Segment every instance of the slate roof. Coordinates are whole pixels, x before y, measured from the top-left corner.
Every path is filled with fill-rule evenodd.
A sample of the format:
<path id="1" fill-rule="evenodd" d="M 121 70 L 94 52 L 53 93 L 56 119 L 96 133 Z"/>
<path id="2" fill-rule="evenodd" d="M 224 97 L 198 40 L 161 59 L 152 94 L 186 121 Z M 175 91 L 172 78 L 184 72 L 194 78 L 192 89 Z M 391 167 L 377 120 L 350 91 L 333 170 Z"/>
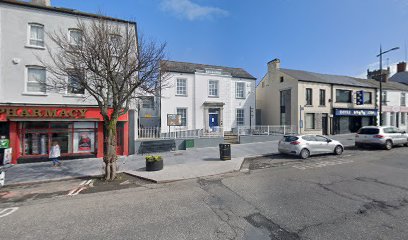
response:
<path id="1" fill-rule="evenodd" d="M 83 12 L 77 10 L 65 8 L 51 6 L 47 6 L 37 5 L 30 2 L 24 2 L 20 0 L 0 0 L 0 4 L 2 3 L 12 5 L 37 9 L 41 9 L 41 10 L 57 12 L 74 15 L 95 18 L 100 18 L 111 21 L 127 23 L 132 24 L 136 24 L 136 22 L 129 21 L 121 19 L 104 16 L 99 14 L 95 14 Z"/>
<path id="2" fill-rule="evenodd" d="M 251 79 L 256 80 L 256 78 L 243 69 L 241 68 L 235 68 L 220 66 L 212 65 L 200 64 L 183 62 L 171 61 L 162 61 L 161 64 L 166 72 L 190 73 L 192 74 L 198 71 L 204 71 L 207 69 L 215 69 L 220 70 L 225 74 L 230 74 L 232 77 L 239 78 Z"/>
<path id="3" fill-rule="evenodd" d="M 399 72 L 393 75 L 393 76 L 389 78 L 389 81 L 402 83 L 407 84 L 408 84 L 408 72 Z"/>
<path id="4" fill-rule="evenodd" d="M 292 77 L 301 81 L 315 82 L 319 83 L 334 84 L 341 85 L 354 86 L 372 88 L 376 88 L 371 81 L 368 81 L 368 79 L 363 79 L 346 76 L 337 75 L 323 74 L 305 71 L 300 70 L 284 69 L 281 68 L 280 71 Z M 376 80 L 371 80 L 374 81 Z"/>

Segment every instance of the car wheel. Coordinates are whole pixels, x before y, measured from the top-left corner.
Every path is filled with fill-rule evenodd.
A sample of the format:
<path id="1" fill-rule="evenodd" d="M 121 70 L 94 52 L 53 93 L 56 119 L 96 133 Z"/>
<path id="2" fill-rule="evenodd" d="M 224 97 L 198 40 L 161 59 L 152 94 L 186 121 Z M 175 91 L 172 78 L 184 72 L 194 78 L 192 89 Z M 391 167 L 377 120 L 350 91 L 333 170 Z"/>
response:
<path id="1" fill-rule="evenodd" d="M 385 143 L 385 149 L 387 150 L 391 150 L 393 146 L 392 142 L 389 140 L 388 139 Z"/>
<path id="2" fill-rule="evenodd" d="M 299 156 L 301 157 L 299 158 L 306 159 L 310 156 L 310 151 L 307 149 L 302 149 Z"/>
<path id="3" fill-rule="evenodd" d="M 339 155 L 341 155 L 343 152 L 343 147 L 339 145 L 337 146 L 336 146 L 334 150 L 334 154 Z"/>

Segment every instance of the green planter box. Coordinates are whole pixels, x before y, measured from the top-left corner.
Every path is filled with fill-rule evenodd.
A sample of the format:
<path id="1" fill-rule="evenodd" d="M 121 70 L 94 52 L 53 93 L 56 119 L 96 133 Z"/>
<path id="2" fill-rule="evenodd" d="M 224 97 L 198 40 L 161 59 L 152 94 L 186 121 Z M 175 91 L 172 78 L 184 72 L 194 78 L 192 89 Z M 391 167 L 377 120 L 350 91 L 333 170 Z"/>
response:
<path id="1" fill-rule="evenodd" d="M 194 139 L 188 139 L 186 140 L 185 141 L 185 146 L 186 150 L 188 148 L 194 148 Z"/>

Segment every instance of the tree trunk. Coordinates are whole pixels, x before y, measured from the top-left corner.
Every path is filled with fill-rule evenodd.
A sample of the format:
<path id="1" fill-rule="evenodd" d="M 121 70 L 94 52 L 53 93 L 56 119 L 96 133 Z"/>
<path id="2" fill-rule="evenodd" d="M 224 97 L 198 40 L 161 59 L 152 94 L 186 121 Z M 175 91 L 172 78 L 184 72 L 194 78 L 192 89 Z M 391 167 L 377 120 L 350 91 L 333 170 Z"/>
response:
<path id="1" fill-rule="evenodd" d="M 117 156 L 116 152 L 117 144 L 117 132 L 116 134 L 117 119 L 111 119 L 109 122 L 105 123 L 105 135 L 104 148 L 105 152 L 104 156 L 105 170 L 105 179 L 108 180 L 114 180 L 116 176 L 117 165 L 116 164 Z"/>

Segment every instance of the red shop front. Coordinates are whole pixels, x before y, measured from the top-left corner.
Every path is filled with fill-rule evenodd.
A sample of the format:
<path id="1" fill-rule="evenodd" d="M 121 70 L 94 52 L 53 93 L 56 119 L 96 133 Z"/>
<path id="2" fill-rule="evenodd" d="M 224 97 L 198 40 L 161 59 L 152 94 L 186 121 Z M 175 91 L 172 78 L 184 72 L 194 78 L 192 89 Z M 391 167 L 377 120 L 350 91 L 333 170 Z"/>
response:
<path id="1" fill-rule="evenodd" d="M 0 106 L 0 129 L 3 129 L 0 135 L 5 136 L 10 140 L 10 148 L 12 148 L 12 163 L 33 162 L 46 160 L 52 143 L 56 141 L 61 146 L 61 159 L 71 159 L 89 157 L 103 157 L 103 143 L 104 139 L 103 130 L 103 119 L 98 108 L 92 107 L 58 107 L 54 106 L 50 107 L 40 106 L 16 106 Z M 120 116 L 117 127 L 117 155 L 128 155 L 128 114 Z"/>

